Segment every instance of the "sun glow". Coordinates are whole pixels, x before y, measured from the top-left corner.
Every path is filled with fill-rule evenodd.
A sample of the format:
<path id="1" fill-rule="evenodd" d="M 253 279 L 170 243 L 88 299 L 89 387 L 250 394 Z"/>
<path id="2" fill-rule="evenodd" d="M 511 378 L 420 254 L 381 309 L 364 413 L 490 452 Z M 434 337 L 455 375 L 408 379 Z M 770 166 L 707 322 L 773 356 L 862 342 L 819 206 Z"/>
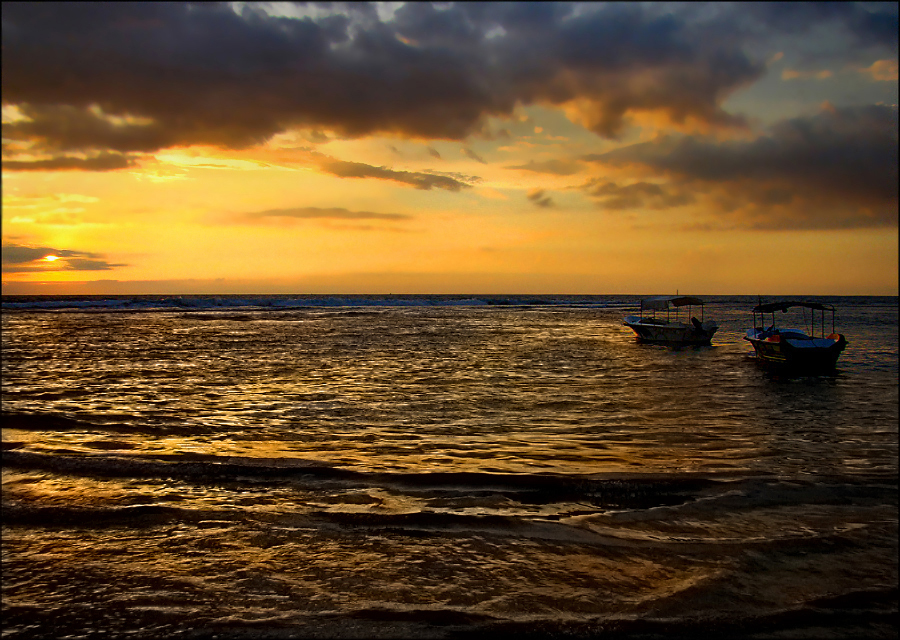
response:
<path id="1" fill-rule="evenodd" d="M 43 261 L 50 262 L 54 262 L 60 259 L 58 256 L 53 255 L 49 255 L 42 258 Z"/>

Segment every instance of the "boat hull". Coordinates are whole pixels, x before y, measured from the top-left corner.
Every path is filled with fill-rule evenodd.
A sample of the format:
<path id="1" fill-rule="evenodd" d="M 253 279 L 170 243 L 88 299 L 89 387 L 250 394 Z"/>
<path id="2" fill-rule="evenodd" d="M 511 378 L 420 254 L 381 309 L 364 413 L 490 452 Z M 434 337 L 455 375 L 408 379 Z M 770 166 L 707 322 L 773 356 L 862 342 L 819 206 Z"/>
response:
<path id="1" fill-rule="evenodd" d="M 786 339 L 775 341 L 769 338 L 758 338 L 750 336 L 744 338 L 753 346 L 757 359 L 764 364 L 779 368 L 801 371 L 816 372 L 824 372 L 834 370 L 839 357 L 846 345 L 846 340 L 842 334 L 836 338 L 796 340 Z"/>
<path id="2" fill-rule="evenodd" d="M 631 329 L 639 342 L 668 345 L 709 345 L 713 336 L 718 328 L 714 323 L 705 323 L 699 327 L 682 323 L 655 323 L 634 317 L 628 317 L 623 324 Z"/>

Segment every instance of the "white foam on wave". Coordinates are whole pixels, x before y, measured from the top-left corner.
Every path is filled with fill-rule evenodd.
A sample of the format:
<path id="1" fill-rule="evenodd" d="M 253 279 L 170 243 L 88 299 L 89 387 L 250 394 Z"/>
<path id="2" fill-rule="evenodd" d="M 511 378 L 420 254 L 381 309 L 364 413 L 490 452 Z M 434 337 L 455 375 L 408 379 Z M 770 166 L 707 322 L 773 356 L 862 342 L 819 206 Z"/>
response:
<path id="1" fill-rule="evenodd" d="M 318 295 L 302 296 L 280 295 L 237 295 L 231 296 L 187 295 L 180 296 L 8 296 L 2 300 L 2 310 L 43 311 L 90 310 L 103 311 L 200 311 L 230 309 L 256 310 L 275 309 L 389 307 L 413 307 L 536 306 L 559 307 L 616 308 L 624 305 L 623 301 L 609 296 L 494 295 L 490 296 L 411 295 L 407 296 L 383 295 Z"/>

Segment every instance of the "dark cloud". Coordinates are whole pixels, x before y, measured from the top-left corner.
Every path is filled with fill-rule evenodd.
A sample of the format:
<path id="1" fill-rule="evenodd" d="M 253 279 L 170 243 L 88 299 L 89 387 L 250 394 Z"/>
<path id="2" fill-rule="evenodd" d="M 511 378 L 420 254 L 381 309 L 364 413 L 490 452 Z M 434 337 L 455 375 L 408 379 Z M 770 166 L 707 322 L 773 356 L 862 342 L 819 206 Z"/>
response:
<path id="1" fill-rule="evenodd" d="M 441 160 L 441 156 L 439 152 L 431 146 L 427 146 L 426 149 L 431 156 L 436 158 Z"/>
<path id="2" fill-rule="evenodd" d="M 797 3 L 710 4 L 454 3 L 408 3 L 398 7 L 391 22 L 382 22 L 370 3 L 324 3 L 336 14 L 316 19 L 271 17 L 257 4 L 245 4 L 238 15 L 227 3 L 5 3 L 3 9 L 2 95 L 4 105 L 17 105 L 27 119 L 3 124 L 4 139 L 31 144 L 30 153 L 71 158 L 73 153 L 146 153 L 165 148 L 203 144 L 239 149 L 258 144 L 291 127 L 308 128 L 319 141 L 325 129 L 350 137 L 378 133 L 425 139 L 462 140 L 473 133 L 489 136 L 488 116 L 510 116 L 518 104 L 571 105 L 584 124 L 602 136 L 618 136 L 634 113 L 654 112 L 677 124 L 694 121 L 715 127 L 742 127 L 744 119 L 721 108 L 728 95 L 761 77 L 765 63 L 750 58 L 742 48 L 749 39 L 774 31 L 789 33 L 823 24 L 838 26 L 867 44 L 897 52 L 897 8 L 891 4 Z M 25 168 L 11 144 L 4 147 L 5 167 Z M 103 163 L 86 163 L 81 168 L 111 169 Z M 37 163 L 27 168 L 50 169 L 56 165 Z"/>
<path id="3" fill-rule="evenodd" d="M 19 111 L 28 119 L 4 126 L 4 137 L 11 140 L 28 141 L 39 149 L 57 152 L 69 152 L 92 148 L 101 148 L 114 152 L 140 151 L 145 152 L 176 144 L 178 139 L 174 132 L 165 129 L 157 123 L 135 124 L 115 123 L 93 110 L 64 105 L 44 105 L 22 104 Z"/>
<path id="4" fill-rule="evenodd" d="M 807 31 L 817 25 L 832 23 L 841 25 L 858 39 L 858 44 L 865 46 L 879 46 L 896 48 L 898 41 L 898 11 L 896 3 L 805 2 L 761 2 L 746 6 L 741 9 L 745 22 L 754 20 L 767 30 L 783 32 L 794 36 Z"/>
<path id="5" fill-rule="evenodd" d="M 47 247 L 33 247 L 25 245 L 8 244 L 2 246 L 2 269 L 4 273 L 21 272 L 75 271 L 91 271 L 110 270 L 128 265 L 111 263 L 103 259 L 101 254 L 58 249 Z M 47 256 L 53 255 L 60 259 L 53 262 L 41 261 Z"/>
<path id="6" fill-rule="evenodd" d="M 52 171 L 69 170 L 98 171 L 109 171 L 128 168 L 136 165 L 138 159 L 135 155 L 102 152 L 94 156 L 83 158 L 64 155 L 42 160 L 25 161 L 9 160 L 3 161 L 3 169 L 10 171 Z"/>
<path id="7" fill-rule="evenodd" d="M 49 255 L 55 255 L 61 257 L 72 253 L 47 247 L 32 247 L 21 245 L 3 245 L 2 250 L 2 265 L 18 265 L 27 263 L 41 259 Z"/>
<path id="8" fill-rule="evenodd" d="M 222 3 L 7 3 L 3 12 L 2 94 L 4 104 L 16 104 L 29 119 L 4 124 L 4 138 L 33 143 L 34 151 L 59 155 L 75 151 L 148 152 L 167 147 L 207 144 L 238 148 L 255 145 L 288 128 L 330 129 L 345 137 L 381 133 L 420 138 L 461 140 L 472 134 L 487 133 L 486 117 L 512 115 L 516 105 L 582 103 L 585 123 L 602 136 L 617 136 L 633 111 L 658 111 L 677 122 L 690 118 L 720 126 L 739 126 L 743 121 L 720 107 L 730 93 L 759 77 L 765 66 L 746 57 L 738 43 L 717 38 L 706 24 L 686 21 L 678 5 L 661 10 L 641 4 L 513 3 L 406 4 L 397 9 L 393 22 L 380 22 L 370 5 L 339 4 L 347 13 L 314 20 L 269 17 L 257 5 L 245 5 L 240 15 Z"/>
<path id="9" fill-rule="evenodd" d="M 464 11 L 440 9 L 427 2 L 408 2 L 395 11 L 394 20 L 396 30 L 399 35 L 416 43 L 426 42 L 433 46 L 440 46 L 454 48 L 462 48 L 478 46 L 485 34 L 483 26 L 473 20 Z"/>
<path id="10" fill-rule="evenodd" d="M 733 91 L 759 78 L 764 71 L 763 63 L 751 61 L 734 43 L 718 40 L 700 26 L 689 24 L 676 14 L 661 12 L 645 5 L 613 3 L 598 10 L 554 23 L 545 31 L 510 32 L 498 54 L 509 72 L 516 99 L 528 103 L 562 104 L 579 99 L 582 123 L 603 137 L 615 137 L 622 131 L 630 114 L 642 111 L 659 112 L 674 122 L 683 123 L 690 117 L 714 126 L 739 127 L 744 125 L 743 118 L 722 111 L 721 102 Z"/>
<path id="11" fill-rule="evenodd" d="M 829 106 L 815 116 L 790 119 L 777 123 L 756 140 L 723 142 L 694 137 L 671 138 L 629 146 L 605 154 L 585 156 L 584 160 L 619 166 L 632 165 L 702 192 L 710 191 L 721 210 L 730 211 L 752 208 L 753 226 L 768 227 L 830 228 L 896 226 L 898 213 L 898 124 L 896 107 L 872 106 L 836 109 Z"/>

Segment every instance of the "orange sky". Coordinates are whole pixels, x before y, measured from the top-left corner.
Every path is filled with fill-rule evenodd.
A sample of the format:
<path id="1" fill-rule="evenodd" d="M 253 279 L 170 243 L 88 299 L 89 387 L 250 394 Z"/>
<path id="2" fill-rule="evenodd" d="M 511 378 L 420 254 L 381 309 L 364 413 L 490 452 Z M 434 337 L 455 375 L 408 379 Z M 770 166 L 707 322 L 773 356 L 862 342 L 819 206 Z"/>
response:
<path id="1" fill-rule="evenodd" d="M 487 4 L 350 6 L 345 12 L 250 5 L 190 8 L 175 4 L 63 5 L 52 10 L 39 3 L 3 8 L 3 293 L 629 293 L 898 295 L 896 5 L 848 5 L 829 13 L 804 5 L 587 5 Z"/>

